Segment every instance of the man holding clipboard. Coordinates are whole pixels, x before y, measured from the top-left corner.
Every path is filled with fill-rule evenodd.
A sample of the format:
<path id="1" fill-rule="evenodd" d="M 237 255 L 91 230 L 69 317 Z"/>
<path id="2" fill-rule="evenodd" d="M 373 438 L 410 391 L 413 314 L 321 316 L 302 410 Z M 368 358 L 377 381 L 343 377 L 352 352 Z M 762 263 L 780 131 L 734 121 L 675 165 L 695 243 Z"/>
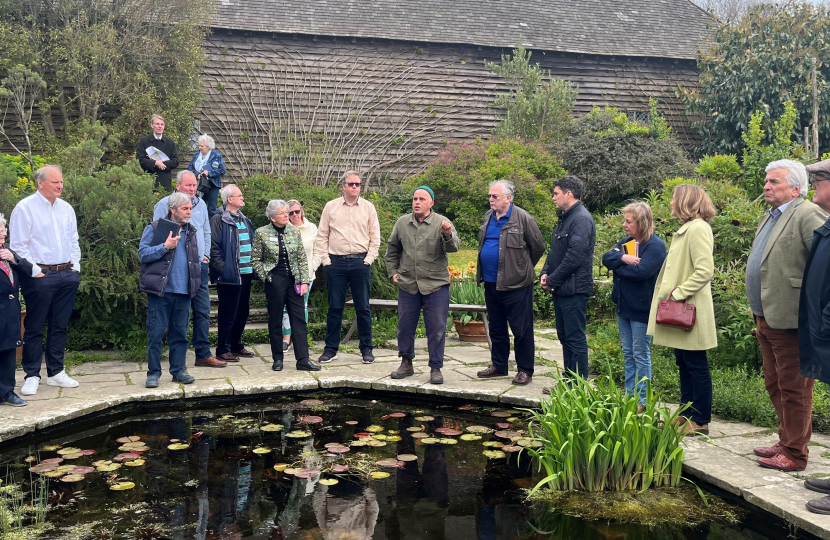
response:
<path id="1" fill-rule="evenodd" d="M 141 263 L 140 291 L 148 293 L 147 318 L 148 348 L 148 371 L 145 388 L 158 388 L 161 372 L 160 360 L 163 336 L 167 330 L 169 349 L 169 369 L 174 383 L 191 384 L 195 379 L 185 371 L 185 357 L 188 346 L 187 331 L 191 300 L 200 289 L 202 276 L 200 255 L 196 238 L 197 232 L 190 224 L 192 209 L 191 197 L 183 193 L 175 192 L 168 197 L 170 218 L 154 221 L 144 229 L 139 247 L 138 256 Z"/>

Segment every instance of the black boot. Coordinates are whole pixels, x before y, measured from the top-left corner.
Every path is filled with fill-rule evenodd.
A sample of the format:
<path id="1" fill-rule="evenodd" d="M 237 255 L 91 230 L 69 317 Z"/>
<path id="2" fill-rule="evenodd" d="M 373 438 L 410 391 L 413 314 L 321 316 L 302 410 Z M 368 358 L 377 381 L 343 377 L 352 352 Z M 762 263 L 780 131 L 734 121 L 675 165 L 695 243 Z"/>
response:
<path id="1" fill-rule="evenodd" d="M 394 371 L 390 374 L 392 379 L 402 379 L 414 375 L 414 370 L 412 362 L 412 359 L 405 357 L 401 357 L 401 363 L 399 367 Z"/>
<path id="2" fill-rule="evenodd" d="M 283 358 L 278 358 L 280 359 L 274 359 L 272 366 L 272 370 L 275 371 L 282 371 L 283 367 Z"/>
<path id="3" fill-rule="evenodd" d="M 298 360 L 296 364 L 296 369 L 299 371 L 319 371 L 323 368 L 319 365 L 314 363 L 309 359 L 307 358 L 302 360 Z"/>

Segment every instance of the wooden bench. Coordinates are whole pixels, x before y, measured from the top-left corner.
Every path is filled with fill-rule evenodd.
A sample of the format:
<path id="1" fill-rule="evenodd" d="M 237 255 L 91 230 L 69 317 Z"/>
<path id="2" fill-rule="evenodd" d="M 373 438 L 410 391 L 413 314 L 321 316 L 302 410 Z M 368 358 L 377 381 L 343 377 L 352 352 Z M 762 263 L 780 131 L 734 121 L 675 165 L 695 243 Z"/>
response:
<path id="1" fill-rule="evenodd" d="M 489 349 L 491 346 L 491 341 L 489 333 L 489 322 L 487 318 L 487 309 L 485 305 L 451 304 L 449 306 L 450 311 L 469 311 L 482 313 L 483 321 Z M 370 308 L 387 309 L 398 309 L 398 300 L 370 299 L 369 304 Z M 341 343 L 344 344 L 350 340 L 357 327 L 357 320 L 355 319 Z M 346 307 L 354 307 L 354 301 L 350 300 L 345 303 Z"/>

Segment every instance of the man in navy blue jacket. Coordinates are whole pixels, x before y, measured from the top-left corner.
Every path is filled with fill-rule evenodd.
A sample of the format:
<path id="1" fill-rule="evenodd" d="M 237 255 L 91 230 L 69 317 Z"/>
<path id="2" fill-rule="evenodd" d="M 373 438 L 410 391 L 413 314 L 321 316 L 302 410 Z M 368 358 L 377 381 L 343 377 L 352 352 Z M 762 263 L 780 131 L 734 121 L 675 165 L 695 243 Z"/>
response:
<path id="1" fill-rule="evenodd" d="M 553 198 L 558 210 L 558 222 L 553 232 L 550 250 L 540 278 L 541 285 L 553 294 L 557 335 L 563 349 L 564 363 L 567 376 L 578 375 L 584 379 L 588 379 L 588 350 L 586 334 L 587 300 L 593 290 L 592 265 L 596 234 L 594 219 L 580 201 L 585 186 L 577 176 L 567 176 L 556 181 Z"/>

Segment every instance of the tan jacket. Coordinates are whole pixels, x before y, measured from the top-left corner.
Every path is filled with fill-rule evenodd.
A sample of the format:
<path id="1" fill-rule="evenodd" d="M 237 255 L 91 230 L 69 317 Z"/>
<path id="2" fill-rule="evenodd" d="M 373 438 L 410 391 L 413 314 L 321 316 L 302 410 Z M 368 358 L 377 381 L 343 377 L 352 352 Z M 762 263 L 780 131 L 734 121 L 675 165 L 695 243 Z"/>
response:
<path id="1" fill-rule="evenodd" d="M 717 333 L 711 289 L 711 282 L 714 272 L 713 246 L 714 242 L 712 230 L 708 223 L 701 219 L 694 219 L 682 225 L 672 238 L 669 250 L 657 280 L 648 322 L 647 334 L 653 336 L 655 344 L 684 350 L 707 350 L 717 347 Z M 659 301 L 666 300 L 675 288 L 674 300 L 684 300 L 696 306 L 696 322 L 694 327 L 689 330 L 656 325 L 656 312 Z"/>
<path id="2" fill-rule="evenodd" d="M 823 225 L 827 215 L 818 206 L 802 197 L 797 197 L 788 205 L 771 232 L 764 251 L 761 266 L 761 301 L 765 320 L 770 327 L 776 329 L 798 329 L 798 312 L 800 292 L 806 261 L 811 249 L 814 230 Z M 765 211 L 756 230 L 756 236 L 771 215 Z"/>

